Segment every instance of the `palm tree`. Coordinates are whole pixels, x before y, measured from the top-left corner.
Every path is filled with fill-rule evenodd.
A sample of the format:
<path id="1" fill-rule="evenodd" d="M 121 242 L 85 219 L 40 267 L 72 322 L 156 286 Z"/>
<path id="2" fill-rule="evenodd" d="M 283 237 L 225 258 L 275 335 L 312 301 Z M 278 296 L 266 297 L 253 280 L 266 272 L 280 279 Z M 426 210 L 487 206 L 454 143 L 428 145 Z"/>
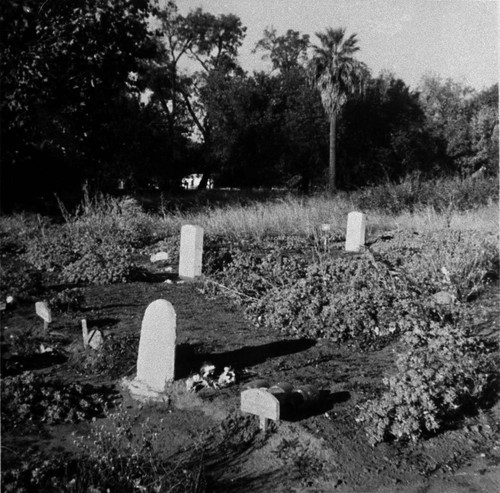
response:
<path id="1" fill-rule="evenodd" d="M 329 170 L 329 189 L 332 193 L 336 187 L 336 129 L 338 117 L 349 96 L 361 90 L 368 71 L 365 64 L 355 59 L 354 54 L 359 50 L 355 33 L 345 39 L 345 28 L 333 29 L 328 27 L 324 33 L 315 33 L 321 42 L 321 46 L 313 46 L 314 53 L 311 62 L 311 73 L 315 84 L 320 92 L 323 105 L 330 121 Z"/>

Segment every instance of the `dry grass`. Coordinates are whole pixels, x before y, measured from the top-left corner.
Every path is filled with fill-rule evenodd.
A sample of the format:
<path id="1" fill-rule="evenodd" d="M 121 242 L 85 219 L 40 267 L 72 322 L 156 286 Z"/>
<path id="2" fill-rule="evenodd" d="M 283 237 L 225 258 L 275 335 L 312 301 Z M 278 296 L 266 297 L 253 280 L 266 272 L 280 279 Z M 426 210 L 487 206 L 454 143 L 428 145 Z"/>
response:
<path id="1" fill-rule="evenodd" d="M 274 202 L 260 203 L 249 206 L 233 206 L 216 208 L 194 213 L 163 214 L 162 222 L 165 229 L 172 232 L 178 231 L 183 224 L 194 224 L 202 226 L 208 234 L 231 236 L 235 237 L 248 236 L 259 238 L 269 235 L 309 234 L 317 230 L 322 223 L 329 223 L 334 230 L 345 231 L 348 213 L 357 209 L 345 195 L 332 199 L 322 195 L 304 199 L 291 197 Z M 450 211 L 438 213 L 432 207 L 416 212 L 403 212 L 397 215 L 384 214 L 368 210 L 363 210 L 367 215 L 368 235 L 387 230 L 408 230 L 420 232 L 427 232 L 446 229 L 461 230 L 474 230 L 479 232 L 499 234 L 499 215 L 498 204 L 491 204 L 471 211 Z"/>

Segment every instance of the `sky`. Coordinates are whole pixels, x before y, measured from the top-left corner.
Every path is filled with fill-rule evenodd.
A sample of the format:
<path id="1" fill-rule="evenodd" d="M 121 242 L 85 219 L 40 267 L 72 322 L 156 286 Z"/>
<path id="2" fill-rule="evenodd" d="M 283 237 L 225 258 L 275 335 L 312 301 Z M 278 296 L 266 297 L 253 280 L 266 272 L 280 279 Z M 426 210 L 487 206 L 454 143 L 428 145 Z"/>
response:
<path id="1" fill-rule="evenodd" d="M 261 52 L 251 53 L 258 40 L 262 38 L 264 29 L 273 25 L 279 35 L 291 29 L 310 35 L 312 44 L 318 43 L 315 33 L 329 27 L 345 27 L 347 36 L 356 32 L 360 48 L 358 58 L 367 64 L 375 76 L 387 69 L 415 90 L 424 74 L 432 74 L 462 82 L 479 90 L 489 87 L 499 81 L 499 50 L 500 0 L 176 0 L 180 13 L 185 14 L 198 7 L 214 14 L 236 14 L 247 28 L 246 37 L 240 51 L 239 62 L 246 71 L 270 70 L 269 62 L 263 61 Z"/>

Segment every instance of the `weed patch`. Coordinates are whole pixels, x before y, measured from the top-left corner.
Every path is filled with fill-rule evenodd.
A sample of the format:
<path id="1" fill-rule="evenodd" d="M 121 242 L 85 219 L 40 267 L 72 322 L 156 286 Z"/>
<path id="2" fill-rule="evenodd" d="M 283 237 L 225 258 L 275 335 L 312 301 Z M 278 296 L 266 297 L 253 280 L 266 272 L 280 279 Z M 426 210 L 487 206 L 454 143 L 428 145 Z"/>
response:
<path id="1" fill-rule="evenodd" d="M 399 355 L 396 365 L 396 373 L 383 379 L 386 389 L 381 396 L 360 406 L 358 421 L 365 424 L 369 443 L 374 444 L 390 438 L 414 440 L 438 432 L 449 422 L 459 417 L 466 411 L 470 412 L 476 409 L 484 396 L 493 377 L 495 370 L 490 352 L 481 341 L 470 336 L 465 329 L 457 325 L 421 321 L 403 336 L 403 341 L 409 350 Z"/>
<path id="2" fill-rule="evenodd" d="M 98 392 L 91 387 L 78 384 L 64 384 L 30 372 L 25 372 L 20 375 L 2 378 L 1 384 L 2 398 L 2 424 L 7 429 L 21 426 L 27 423 L 39 424 L 44 423 L 51 425 L 61 423 L 73 423 L 103 415 L 107 403 L 109 403 L 102 392 Z"/>

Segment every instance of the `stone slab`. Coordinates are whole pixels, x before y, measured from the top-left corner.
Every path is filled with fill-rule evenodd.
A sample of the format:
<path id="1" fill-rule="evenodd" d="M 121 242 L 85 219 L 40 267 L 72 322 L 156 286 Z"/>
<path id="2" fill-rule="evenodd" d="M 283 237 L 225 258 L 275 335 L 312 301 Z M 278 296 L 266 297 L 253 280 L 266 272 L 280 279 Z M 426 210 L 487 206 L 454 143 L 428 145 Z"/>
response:
<path id="1" fill-rule="evenodd" d="M 260 418 L 271 419 L 277 422 L 280 418 L 280 404 L 278 400 L 275 396 L 263 389 L 254 389 L 244 390 L 241 394 L 241 411 L 259 416 Z"/>
<path id="2" fill-rule="evenodd" d="M 51 311 L 46 302 L 40 301 L 35 303 L 35 308 L 36 314 L 40 317 L 47 323 L 51 323 L 52 321 L 52 316 Z"/>
<path id="3" fill-rule="evenodd" d="M 202 270 L 203 240 L 204 231 L 202 227 L 193 225 L 184 225 L 181 229 L 180 256 L 179 259 L 179 277 L 187 279 L 193 279 L 196 277 L 201 276 Z"/>
<path id="4" fill-rule="evenodd" d="M 173 380 L 175 376 L 176 329 L 176 313 L 172 305 L 166 300 L 160 299 L 151 303 L 146 309 L 142 323 L 138 355 L 136 381 L 156 392 L 164 391 L 166 383 Z"/>
<path id="5" fill-rule="evenodd" d="M 346 238 L 345 250 L 349 252 L 359 252 L 365 244 L 366 215 L 360 212 L 352 212 L 348 214 Z"/>

